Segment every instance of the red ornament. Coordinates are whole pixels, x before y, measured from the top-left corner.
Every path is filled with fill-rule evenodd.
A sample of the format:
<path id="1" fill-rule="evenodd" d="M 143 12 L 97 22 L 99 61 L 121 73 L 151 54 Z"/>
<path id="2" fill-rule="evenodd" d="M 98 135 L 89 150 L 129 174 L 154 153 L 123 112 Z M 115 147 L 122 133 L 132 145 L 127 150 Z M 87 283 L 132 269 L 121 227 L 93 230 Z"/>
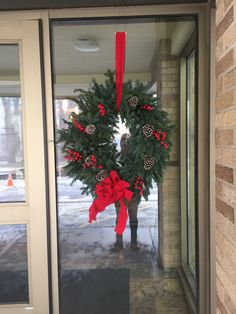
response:
<path id="1" fill-rule="evenodd" d="M 145 104 L 141 106 L 141 110 L 142 109 L 149 111 L 153 110 L 153 107 L 149 105 Z"/>
<path id="2" fill-rule="evenodd" d="M 89 156 L 85 158 L 84 168 L 86 169 L 87 168 L 95 167 L 97 163 L 97 161 L 95 155 L 89 155 Z"/>
<path id="3" fill-rule="evenodd" d="M 165 140 L 167 136 L 166 132 L 162 132 L 162 140 Z"/>
<path id="4" fill-rule="evenodd" d="M 68 149 L 66 157 L 65 155 L 64 158 L 65 159 L 69 161 L 78 161 L 82 160 L 82 154 L 73 150 L 69 149 Z"/>
<path id="5" fill-rule="evenodd" d="M 153 133 L 152 134 L 155 139 L 160 142 L 161 146 L 162 144 L 164 148 L 167 149 L 168 149 L 169 145 L 166 143 L 165 142 L 165 141 L 167 137 L 167 132 L 163 132 L 159 133 L 158 131 L 153 131 Z"/>
<path id="6" fill-rule="evenodd" d="M 156 139 L 157 140 L 159 141 L 160 139 L 160 133 L 157 131 L 153 131 L 153 134 L 152 134 Z"/>
<path id="7" fill-rule="evenodd" d="M 84 127 L 79 123 L 78 122 L 74 117 L 72 120 L 72 121 L 75 127 L 81 131 L 81 132 L 86 133 L 86 131 L 85 127 Z"/>
<path id="8" fill-rule="evenodd" d="M 138 190 L 139 190 L 139 195 L 142 195 L 144 187 L 144 182 L 142 178 L 138 176 L 135 182 L 134 183 L 134 188 Z"/>
<path id="9" fill-rule="evenodd" d="M 99 104 L 98 105 L 99 113 L 102 118 L 104 116 L 106 112 L 104 106 L 105 105 Z"/>

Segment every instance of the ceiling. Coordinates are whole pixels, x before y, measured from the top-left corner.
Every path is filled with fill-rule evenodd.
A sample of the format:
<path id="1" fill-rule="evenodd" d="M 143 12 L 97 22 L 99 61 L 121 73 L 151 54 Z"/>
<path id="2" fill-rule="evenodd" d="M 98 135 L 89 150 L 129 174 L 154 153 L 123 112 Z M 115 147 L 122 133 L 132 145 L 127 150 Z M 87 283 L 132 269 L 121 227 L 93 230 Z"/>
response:
<path id="1" fill-rule="evenodd" d="M 115 31 L 124 31 L 127 33 L 126 38 L 126 62 L 125 73 L 142 73 L 150 71 L 150 65 L 156 48 L 160 40 L 170 38 L 176 26 L 176 22 L 163 22 L 157 23 L 153 23 L 112 24 L 82 25 L 74 25 L 56 24 L 53 28 L 53 45 L 54 67 L 54 72 L 56 75 L 87 74 L 103 74 L 108 69 L 114 69 L 115 51 L 114 35 Z M 100 46 L 99 52 L 91 52 L 87 53 L 78 51 L 73 47 L 77 38 L 89 38 L 96 39 Z"/>
<path id="2" fill-rule="evenodd" d="M 126 44 L 125 79 L 138 79 L 144 82 L 150 82 L 151 78 L 151 73 L 156 63 L 157 51 L 160 41 L 169 39 L 168 44 L 170 44 L 173 54 L 177 56 L 183 48 L 190 37 L 194 28 L 194 21 L 179 22 L 175 21 L 170 22 L 150 21 L 145 20 L 145 23 L 138 20 L 120 23 L 114 22 L 105 21 L 95 24 L 87 21 L 83 24 L 76 22 L 54 22 L 52 29 L 52 57 L 55 88 L 56 95 L 72 95 L 75 87 L 86 87 L 93 76 L 101 83 L 104 79 L 103 74 L 109 69 L 114 70 L 115 50 L 114 35 L 116 31 L 124 31 L 127 33 Z M 16 87 L 16 93 L 19 93 L 19 51 L 17 45 L 6 45 L 0 45 L 0 94 L 2 89 L 5 93 L 7 87 L 11 88 Z M 74 46 L 76 39 L 85 37 L 96 39 L 100 46 L 100 50 L 96 52 L 84 53 L 75 49 Z"/>

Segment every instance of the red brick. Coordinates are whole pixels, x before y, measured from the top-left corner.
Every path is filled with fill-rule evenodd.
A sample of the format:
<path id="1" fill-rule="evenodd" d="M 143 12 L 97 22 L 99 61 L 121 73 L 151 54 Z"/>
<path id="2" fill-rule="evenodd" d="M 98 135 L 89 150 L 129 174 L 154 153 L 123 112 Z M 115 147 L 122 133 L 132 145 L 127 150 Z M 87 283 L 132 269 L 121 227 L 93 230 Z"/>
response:
<path id="1" fill-rule="evenodd" d="M 234 19 L 234 7 L 232 6 L 226 14 L 220 23 L 216 30 L 216 39 L 218 40 L 225 32 L 229 27 L 233 21 Z"/>
<path id="2" fill-rule="evenodd" d="M 233 69 L 228 72 L 224 75 L 223 84 L 223 88 L 226 89 L 224 90 L 229 89 L 236 86 L 236 67 L 233 68 Z"/>
<path id="3" fill-rule="evenodd" d="M 220 127 L 231 128 L 236 128 L 236 107 L 232 107 L 232 108 L 223 112 L 222 117 L 220 117 L 221 121 L 218 121 L 218 125 L 222 126 Z"/>
<path id="4" fill-rule="evenodd" d="M 224 55 L 216 64 L 216 74 L 217 76 L 225 72 L 231 67 L 233 66 L 234 62 L 234 50 L 232 49 Z"/>
<path id="5" fill-rule="evenodd" d="M 217 164 L 216 167 L 215 172 L 216 170 L 216 177 L 221 179 L 227 182 L 232 183 L 233 183 L 233 169 L 228 167 L 227 167 Z"/>
<path id="6" fill-rule="evenodd" d="M 217 294 L 217 306 L 219 309 L 221 314 L 229 314 L 226 310 L 226 308 L 225 308 L 223 303 L 222 302 L 219 298 Z"/>
<path id="7" fill-rule="evenodd" d="M 224 36 L 223 36 L 217 41 L 216 46 L 216 51 L 215 49 L 216 59 L 217 61 L 223 56 L 224 52 L 224 42 L 223 40 Z"/>
<path id="8" fill-rule="evenodd" d="M 232 5 L 233 1 L 234 0 L 224 0 L 224 9 L 226 12 L 231 5 Z"/>
<path id="9" fill-rule="evenodd" d="M 215 135 L 216 145 L 233 145 L 234 141 L 234 133 L 232 129 L 230 130 L 221 129 L 217 129 Z"/>
<path id="10" fill-rule="evenodd" d="M 228 29 L 224 34 L 223 39 L 223 51 L 225 51 L 229 49 L 235 44 L 236 25 L 236 20 Z"/>
<path id="11" fill-rule="evenodd" d="M 217 95 L 223 92 L 223 77 L 217 77 L 216 80 L 216 93 Z"/>
<path id="12" fill-rule="evenodd" d="M 225 202 L 218 198 L 216 198 L 216 210 L 218 211 L 233 223 L 234 223 L 235 219 L 234 221 L 234 208 L 227 204 Z"/>
<path id="13" fill-rule="evenodd" d="M 226 290 L 224 293 L 224 302 L 226 306 L 227 310 L 228 308 L 228 313 L 236 313 L 236 305 L 234 301 L 232 299 L 228 294 Z"/>
<path id="14" fill-rule="evenodd" d="M 234 105 L 234 90 L 232 89 L 222 94 L 217 96 L 216 99 L 216 111 L 220 111 L 224 109 L 228 108 Z"/>
<path id="15" fill-rule="evenodd" d="M 223 197 L 223 190 L 222 183 L 217 180 L 216 183 L 216 195 L 217 195 L 221 197 Z"/>
<path id="16" fill-rule="evenodd" d="M 216 25 L 220 25 L 219 24 L 221 21 L 224 15 L 224 2 L 221 0 L 222 1 L 218 1 L 217 5 L 216 16 Z"/>

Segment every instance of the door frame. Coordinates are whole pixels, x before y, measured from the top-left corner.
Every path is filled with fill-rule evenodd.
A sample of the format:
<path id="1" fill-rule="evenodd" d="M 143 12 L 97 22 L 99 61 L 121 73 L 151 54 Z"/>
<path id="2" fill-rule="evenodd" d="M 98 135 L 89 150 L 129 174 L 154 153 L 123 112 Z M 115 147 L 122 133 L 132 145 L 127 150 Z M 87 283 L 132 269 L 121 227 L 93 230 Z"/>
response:
<path id="1" fill-rule="evenodd" d="M 198 219 L 199 223 L 199 263 L 200 267 L 199 280 L 199 314 L 215 314 L 215 270 L 214 266 L 215 260 L 215 246 L 214 213 L 215 209 L 214 200 L 211 193 L 214 189 L 214 181 L 212 178 L 213 172 L 212 167 L 214 159 L 214 155 L 212 151 L 213 146 L 214 122 L 213 113 L 210 109 L 215 89 L 212 80 L 214 72 L 209 73 L 213 65 L 209 56 L 213 53 L 213 47 L 210 47 L 211 37 L 209 18 L 210 14 L 214 14 L 208 3 L 200 4 L 156 5 L 121 7 L 100 7 L 73 9 L 0 12 L 0 19 L 3 15 L 5 19 L 41 19 L 43 26 L 43 48 L 45 83 L 46 111 L 48 154 L 48 166 L 49 170 L 48 174 L 49 188 L 50 220 L 51 254 L 53 314 L 59 314 L 58 271 L 58 248 L 56 209 L 56 190 L 55 147 L 52 141 L 54 138 L 53 115 L 53 103 L 51 62 L 50 23 L 50 19 L 88 18 L 134 16 L 145 16 L 196 15 L 198 19 L 199 31 L 199 72 L 198 83 L 199 89 L 198 93 L 199 107 L 198 118 L 202 124 L 202 128 L 199 128 L 199 141 L 203 144 L 199 148 L 198 155 L 199 167 L 201 171 L 199 175 L 198 189 L 199 193 L 199 215 Z M 211 151 L 209 151 L 209 139 L 210 137 Z M 207 91 L 211 86 L 211 94 Z M 205 261 L 210 261 L 207 265 Z"/>
<path id="2" fill-rule="evenodd" d="M 208 69 L 207 58 L 205 48 L 208 40 L 206 31 L 207 23 L 207 13 L 208 7 L 205 5 L 176 5 L 167 5 L 163 6 L 158 5 L 154 6 L 121 7 L 115 8 L 99 8 L 56 10 L 49 11 L 49 20 L 53 19 L 92 18 L 103 18 L 129 16 L 158 16 L 181 15 L 196 15 L 198 20 L 199 34 L 199 57 L 198 62 L 199 66 L 198 93 L 199 105 L 198 120 L 201 121 L 201 127 L 198 131 L 199 142 L 203 143 L 198 150 L 198 158 L 200 173 L 199 171 L 198 192 L 199 190 L 198 198 L 199 207 L 198 222 L 199 229 L 198 231 L 199 237 L 198 241 L 199 261 L 199 265 L 203 265 L 203 267 L 200 266 L 199 279 L 199 313 L 203 314 L 210 313 L 210 278 L 209 273 L 210 269 L 210 265 L 206 266 L 205 261 L 209 259 L 208 253 L 210 246 L 210 240 L 208 232 L 209 221 L 206 215 L 209 208 L 209 182 L 208 184 L 209 177 L 207 176 L 209 164 L 205 161 L 208 160 L 208 142 L 206 135 L 209 131 L 208 127 L 209 107 L 209 101 L 207 92 L 208 78 Z M 50 56 L 50 42 L 48 42 L 48 49 L 47 56 Z M 207 51 L 208 55 L 211 52 Z M 213 284 L 211 288 L 214 289 Z"/>
<path id="3" fill-rule="evenodd" d="M 25 201 L 19 202 L 14 201 L 10 202 L 0 203 L 0 224 L 6 225 L 10 224 L 25 224 L 27 227 L 27 263 L 29 295 L 29 301 L 6 304 L 0 304 L 0 313 L 8 314 L 16 314 L 25 313 L 26 309 L 30 313 L 49 313 L 48 272 L 47 231 L 47 198 L 45 162 L 45 136 L 43 126 L 43 110 L 42 106 L 43 100 L 42 90 L 41 71 L 40 49 L 39 44 L 39 26 L 38 19 L 24 20 L 26 19 L 10 19 L 3 15 L 0 20 L 0 44 L 17 44 L 19 48 L 20 92 L 20 97 L 22 100 L 22 119 L 23 141 L 25 184 Z"/>

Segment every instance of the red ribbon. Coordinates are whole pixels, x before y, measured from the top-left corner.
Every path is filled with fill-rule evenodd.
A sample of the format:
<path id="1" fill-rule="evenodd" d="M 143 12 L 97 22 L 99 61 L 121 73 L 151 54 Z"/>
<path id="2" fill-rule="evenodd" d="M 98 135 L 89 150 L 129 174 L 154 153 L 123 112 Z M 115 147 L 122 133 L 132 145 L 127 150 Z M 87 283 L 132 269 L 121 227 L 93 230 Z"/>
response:
<path id="1" fill-rule="evenodd" d="M 93 202 L 89 210 L 89 223 L 92 223 L 92 221 L 96 221 L 96 217 L 98 213 L 103 211 L 109 205 L 118 201 L 120 202 L 120 209 L 118 217 L 117 224 L 115 228 L 115 232 L 120 235 L 122 234 L 125 228 L 128 217 L 126 207 L 123 201 L 125 199 L 129 201 L 131 200 L 133 193 L 128 189 L 130 185 L 129 183 L 121 179 L 116 171 L 111 171 L 110 176 L 105 179 L 96 185 L 96 190 L 97 198 Z"/>
<path id="2" fill-rule="evenodd" d="M 125 43 L 126 33 L 124 32 L 116 32 L 115 36 L 116 44 L 115 53 L 116 51 L 116 107 L 117 111 L 120 111 L 120 107 L 122 96 L 122 92 L 124 75 L 125 57 Z"/>

